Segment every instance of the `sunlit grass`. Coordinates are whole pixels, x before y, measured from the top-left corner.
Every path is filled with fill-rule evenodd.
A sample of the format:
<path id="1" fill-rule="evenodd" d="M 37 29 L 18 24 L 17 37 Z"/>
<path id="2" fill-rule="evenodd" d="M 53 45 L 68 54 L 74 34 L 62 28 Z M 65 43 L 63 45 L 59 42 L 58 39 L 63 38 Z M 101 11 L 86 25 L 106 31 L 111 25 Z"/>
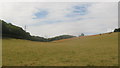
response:
<path id="1" fill-rule="evenodd" d="M 0 67 L 2 67 L 2 39 L 0 39 Z"/>
<path id="2" fill-rule="evenodd" d="M 93 36 L 77 38 L 69 39 L 70 40 L 65 40 L 50 42 L 37 42 L 25 40 L 13 39 L 3 39 L 3 65 L 6 66 L 114 66 L 118 65 L 118 33 L 111 33 L 113 34 L 108 34 Z"/>

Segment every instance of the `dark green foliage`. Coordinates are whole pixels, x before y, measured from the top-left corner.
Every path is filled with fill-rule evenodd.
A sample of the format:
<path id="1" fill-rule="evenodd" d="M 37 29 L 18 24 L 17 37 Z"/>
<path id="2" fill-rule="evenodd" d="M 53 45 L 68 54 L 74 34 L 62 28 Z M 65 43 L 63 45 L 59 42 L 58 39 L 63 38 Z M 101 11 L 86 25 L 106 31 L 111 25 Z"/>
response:
<path id="1" fill-rule="evenodd" d="M 2 23 L 2 34 L 3 38 L 6 37 L 16 38 L 19 39 L 23 39 L 35 41 L 45 41 L 48 40 L 42 37 L 35 36 L 31 36 L 29 32 L 27 32 L 20 27 L 13 25 L 10 23 L 6 23 L 5 21 L 1 20 L 0 19 L 0 23 Z"/>
<path id="2" fill-rule="evenodd" d="M 47 42 L 47 41 L 48 40 L 43 37 L 35 36 L 31 36 L 31 40 L 34 41 L 36 41 Z"/>
<path id="3" fill-rule="evenodd" d="M 58 36 L 51 38 L 47 39 L 50 41 L 58 40 L 63 39 L 72 38 L 76 36 L 68 35 L 60 35 L 62 36 Z"/>
<path id="4" fill-rule="evenodd" d="M 83 32 L 82 34 L 81 32 L 81 36 L 84 36 Z"/>
<path id="5" fill-rule="evenodd" d="M 84 36 L 84 34 L 82 32 L 80 36 L 79 34 L 79 37 Z"/>
<path id="6" fill-rule="evenodd" d="M 23 39 L 35 41 L 48 42 L 56 40 L 64 39 L 69 38 L 76 37 L 74 36 L 66 35 L 58 36 L 53 38 L 49 38 L 47 39 L 43 37 L 35 36 L 31 36 L 29 32 L 27 32 L 20 27 L 14 25 L 10 23 L 6 23 L 5 21 L 1 20 L 0 19 L 0 24 L 2 24 L 2 37 L 5 38 L 3 37 L 8 37 L 20 39 Z"/>
<path id="7" fill-rule="evenodd" d="M 114 32 L 120 32 L 120 28 L 116 29 L 115 28 Z"/>
<path id="8" fill-rule="evenodd" d="M 30 35 L 29 33 L 25 31 L 20 27 L 10 24 L 12 23 L 7 23 L 2 20 L 0 20 L 0 23 L 2 23 L 2 36 L 5 37 L 10 37 L 22 39 L 29 39 Z"/>

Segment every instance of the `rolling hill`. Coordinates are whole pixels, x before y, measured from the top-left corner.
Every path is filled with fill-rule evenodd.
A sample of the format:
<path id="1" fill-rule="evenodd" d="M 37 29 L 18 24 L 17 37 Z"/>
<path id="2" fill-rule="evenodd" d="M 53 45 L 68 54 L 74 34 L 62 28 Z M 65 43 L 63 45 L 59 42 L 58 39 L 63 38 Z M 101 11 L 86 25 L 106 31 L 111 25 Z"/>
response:
<path id="1" fill-rule="evenodd" d="M 118 64 L 118 32 L 113 32 L 115 33 L 109 33 L 100 35 L 90 36 L 78 37 L 67 39 L 60 40 L 51 42 L 39 42 L 26 40 L 16 39 L 8 38 L 10 39 L 5 39 L 1 40 L 3 41 L 2 49 L 3 55 L 3 66 L 117 66 Z"/>

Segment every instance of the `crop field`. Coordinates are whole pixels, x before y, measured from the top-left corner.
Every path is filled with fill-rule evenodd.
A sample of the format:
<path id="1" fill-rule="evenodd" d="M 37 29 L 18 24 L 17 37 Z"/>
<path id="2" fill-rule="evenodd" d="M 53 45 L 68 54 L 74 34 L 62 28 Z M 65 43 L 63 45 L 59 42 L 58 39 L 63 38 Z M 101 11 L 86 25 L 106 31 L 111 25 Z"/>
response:
<path id="1" fill-rule="evenodd" d="M 3 52 L 2 58 L 2 62 L 3 66 L 117 66 L 118 64 L 118 33 L 113 33 L 109 34 L 106 34 L 91 36 L 80 37 L 68 39 L 66 39 L 50 42 L 38 42 L 25 40 L 15 39 L 3 39 L 2 42 L 2 54 Z"/>

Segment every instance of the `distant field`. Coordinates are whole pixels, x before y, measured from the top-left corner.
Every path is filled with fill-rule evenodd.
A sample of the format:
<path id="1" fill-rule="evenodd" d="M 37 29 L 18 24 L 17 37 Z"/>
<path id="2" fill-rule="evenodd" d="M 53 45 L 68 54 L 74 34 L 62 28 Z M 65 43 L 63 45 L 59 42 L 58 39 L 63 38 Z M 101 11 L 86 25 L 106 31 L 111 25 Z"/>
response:
<path id="1" fill-rule="evenodd" d="M 6 66 L 117 66 L 118 64 L 118 33 L 113 33 L 111 34 L 106 34 L 94 36 L 82 37 L 77 38 L 67 39 L 51 42 L 37 42 L 24 40 L 16 39 L 3 39 L 3 43 L 2 47 L 3 53 L 3 65 Z"/>

